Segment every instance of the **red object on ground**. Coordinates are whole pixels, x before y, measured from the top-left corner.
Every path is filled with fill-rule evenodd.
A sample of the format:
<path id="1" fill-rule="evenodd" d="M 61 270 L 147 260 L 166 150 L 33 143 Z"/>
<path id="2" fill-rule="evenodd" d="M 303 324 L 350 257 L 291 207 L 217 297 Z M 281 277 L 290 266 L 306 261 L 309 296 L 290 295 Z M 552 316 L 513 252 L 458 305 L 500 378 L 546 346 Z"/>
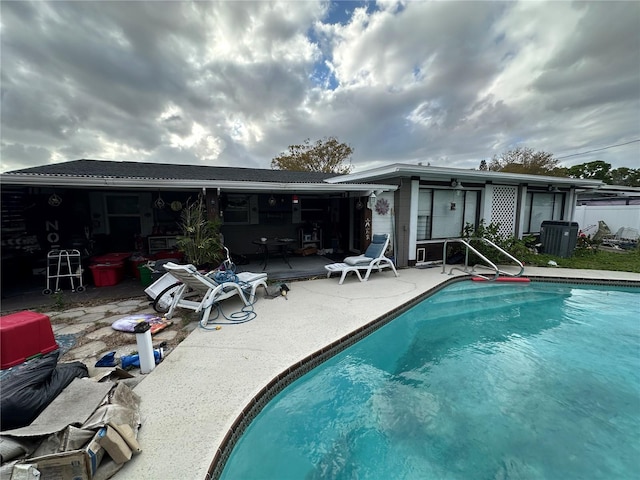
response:
<path id="1" fill-rule="evenodd" d="M 51 325 L 49 317 L 40 313 L 29 311 L 20 312 L 0 317 L 0 369 L 6 369 L 18 365 L 35 356 L 45 354 L 58 349 Z"/>
<path id="2" fill-rule="evenodd" d="M 125 277 L 125 260 L 131 257 L 131 253 L 109 253 L 104 255 L 92 257 L 91 260 L 92 264 L 88 267 L 91 269 L 95 287 L 99 287 L 116 285 Z"/>
<path id="3" fill-rule="evenodd" d="M 93 277 L 95 287 L 113 286 L 120 282 L 124 277 L 124 262 L 108 264 L 98 264 L 88 266 L 90 267 Z"/>
<path id="4" fill-rule="evenodd" d="M 129 264 L 131 272 L 131 273 L 135 278 L 140 279 L 140 272 L 138 267 L 147 263 L 149 260 L 145 258 L 146 259 L 140 260 L 129 260 Z"/>
<path id="5" fill-rule="evenodd" d="M 179 261 L 182 261 L 184 257 L 183 253 L 179 251 L 159 251 L 161 252 L 157 252 L 152 256 L 154 260 L 169 259 L 175 259 Z"/>
<path id="6" fill-rule="evenodd" d="M 529 283 L 531 279 L 524 277 L 499 277 L 494 281 L 499 282 L 506 282 L 525 283 Z M 472 277 L 473 282 L 474 281 L 486 281 L 488 280 L 482 277 Z"/>
<path id="7" fill-rule="evenodd" d="M 93 264 L 110 264 L 121 263 L 130 257 L 131 257 L 131 253 L 109 253 L 104 255 L 92 257 L 90 262 Z"/>

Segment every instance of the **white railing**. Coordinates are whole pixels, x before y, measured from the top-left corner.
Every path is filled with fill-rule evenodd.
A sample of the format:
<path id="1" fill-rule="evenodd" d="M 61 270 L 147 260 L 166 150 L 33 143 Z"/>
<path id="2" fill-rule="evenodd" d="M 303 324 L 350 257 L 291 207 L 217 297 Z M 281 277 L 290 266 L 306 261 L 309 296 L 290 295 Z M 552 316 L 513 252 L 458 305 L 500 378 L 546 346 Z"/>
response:
<path id="1" fill-rule="evenodd" d="M 464 268 L 456 267 L 452 267 L 449 272 L 449 276 L 456 270 L 483 278 L 490 281 L 496 280 L 499 276 L 520 277 L 524 271 L 524 267 L 523 263 L 494 243 L 487 239 L 480 237 L 466 239 L 458 238 L 445 240 L 443 248 L 443 264 L 442 273 L 446 273 L 447 263 L 446 264 L 447 252 L 447 247 L 449 243 L 462 243 L 465 247 L 465 259 Z M 470 244 L 470 240 L 478 240 L 490 246 L 514 262 L 519 268 L 519 272 L 515 274 L 502 270 Z M 488 265 L 477 264 L 469 268 L 469 254 L 470 250 Z M 488 268 L 492 270 L 492 274 L 482 274 L 476 271 L 476 267 L 481 267 Z"/>

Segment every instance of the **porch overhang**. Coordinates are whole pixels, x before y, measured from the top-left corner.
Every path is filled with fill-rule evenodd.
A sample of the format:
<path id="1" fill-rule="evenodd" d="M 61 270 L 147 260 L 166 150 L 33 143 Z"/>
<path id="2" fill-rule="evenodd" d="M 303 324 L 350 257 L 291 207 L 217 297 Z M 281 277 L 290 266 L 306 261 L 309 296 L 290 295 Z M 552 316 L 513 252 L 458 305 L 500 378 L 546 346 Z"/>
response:
<path id="1" fill-rule="evenodd" d="M 245 193 L 252 192 L 288 192 L 300 194 L 325 194 L 346 193 L 350 196 L 368 195 L 373 192 L 396 191 L 399 185 L 372 183 L 297 183 L 208 180 L 192 180 L 178 179 L 102 177 L 16 174 L 2 174 L 0 178 L 1 184 L 29 187 L 65 187 L 69 188 L 128 189 L 133 188 L 143 190 L 218 190 L 229 192 Z"/>

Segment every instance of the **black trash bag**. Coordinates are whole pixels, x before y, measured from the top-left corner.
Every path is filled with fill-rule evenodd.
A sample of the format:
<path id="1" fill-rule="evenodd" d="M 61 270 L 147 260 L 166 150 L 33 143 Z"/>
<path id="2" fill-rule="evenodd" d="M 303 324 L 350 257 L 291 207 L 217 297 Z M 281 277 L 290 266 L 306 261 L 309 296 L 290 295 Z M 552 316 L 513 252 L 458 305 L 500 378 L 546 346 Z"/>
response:
<path id="1" fill-rule="evenodd" d="M 59 349 L 44 356 L 30 360 L 0 380 L 0 431 L 3 431 L 30 425 L 41 412 L 76 378 L 88 377 L 88 368 L 81 362 L 73 362 L 57 365 Z"/>

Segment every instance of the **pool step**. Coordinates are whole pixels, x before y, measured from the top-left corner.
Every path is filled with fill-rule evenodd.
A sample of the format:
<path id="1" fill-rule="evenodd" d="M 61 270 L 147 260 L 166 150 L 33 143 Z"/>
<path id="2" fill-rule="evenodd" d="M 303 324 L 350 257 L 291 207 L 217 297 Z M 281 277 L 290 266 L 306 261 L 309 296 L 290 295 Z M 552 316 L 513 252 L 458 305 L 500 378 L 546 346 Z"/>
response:
<path id="1" fill-rule="evenodd" d="M 488 285 L 477 283 L 473 283 L 474 288 L 470 288 L 463 290 L 451 290 L 445 289 L 439 292 L 435 295 L 427 300 L 430 304 L 435 305 L 450 304 L 454 305 L 463 302 L 488 299 L 495 301 L 502 299 L 515 297 L 518 298 L 522 295 L 540 293 L 536 290 L 529 289 L 529 284 L 514 284 Z"/>
<path id="2" fill-rule="evenodd" d="M 490 312 L 503 309 L 505 305 L 511 304 L 519 308 L 528 308 L 534 306 L 543 306 L 549 302 L 558 301 L 558 297 L 549 293 L 541 292 L 522 292 L 512 291 L 510 292 L 502 292 L 500 295 L 494 294 L 482 296 L 476 295 L 470 298 L 466 296 L 463 298 L 451 299 L 431 303 L 425 311 L 429 318 L 451 318 L 461 316 L 468 316 L 483 312 Z"/>

